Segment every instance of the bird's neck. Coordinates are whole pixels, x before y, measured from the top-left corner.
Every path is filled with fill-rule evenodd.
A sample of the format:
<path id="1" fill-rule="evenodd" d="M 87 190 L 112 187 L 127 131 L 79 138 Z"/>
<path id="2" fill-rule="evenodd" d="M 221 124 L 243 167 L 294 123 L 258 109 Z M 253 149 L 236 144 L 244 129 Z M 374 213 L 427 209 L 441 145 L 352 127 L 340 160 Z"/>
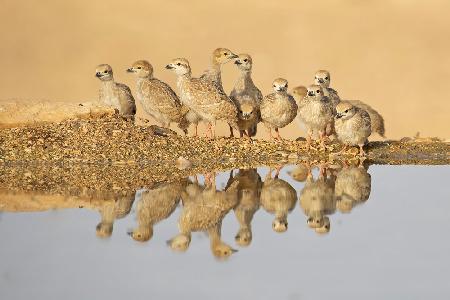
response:
<path id="1" fill-rule="evenodd" d="M 106 88 L 111 88 L 115 86 L 115 83 L 113 79 L 109 79 L 111 80 L 103 81 L 102 82 L 102 86 Z"/>
<path id="2" fill-rule="evenodd" d="M 112 224 L 114 222 L 115 218 L 115 205 L 114 201 L 108 201 L 100 210 L 101 219 L 102 223 L 108 223 Z"/>
<path id="3" fill-rule="evenodd" d="M 254 84 L 251 77 L 251 71 L 244 71 L 240 72 L 239 76 L 235 84 L 235 90 L 240 91 L 240 90 L 244 90 L 249 87 L 253 87 L 254 85 Z"/>

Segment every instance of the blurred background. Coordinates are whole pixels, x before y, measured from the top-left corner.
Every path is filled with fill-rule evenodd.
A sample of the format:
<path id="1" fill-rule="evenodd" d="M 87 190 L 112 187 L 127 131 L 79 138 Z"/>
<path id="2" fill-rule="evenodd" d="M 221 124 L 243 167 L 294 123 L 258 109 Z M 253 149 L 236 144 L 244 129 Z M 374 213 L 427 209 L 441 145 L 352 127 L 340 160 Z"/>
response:
<path id="1" fill-rule="evenodd" d="M 218 47 L 226 47 L 237 53 L 248 53 L 253 56 L 254 64 L 253 79 L 264 95 L 271 92 L 271 81 L 277 77 L 285 77 L 291 86 L 312 84 L 314 72 L 319 69 L 331 70 L 332 85 L 343 99 L 361 99 L 376 108 L 385 117 L 387 138 L 411 136 L 420 131 L 422 136 L 449 137 L 450 93 L 448 85 L 450 80 L 450 1 L 441 0 L 423 1 L 398 0 L 384 1 L 341 0 L 303 1 L 225 1 L 111 0 L 107 1 L 75 0 L 60 1 L 54 0 L 0 0 L 0 35 L 2 40 L 0 50 L 0 101 L 20 99 L 79 102 L 97 99 L 99 83 L 93 74 L 96 64 L 109 63 L 114 67 L 116 81 L 127 83 L 133 90 L 135 86 L 133 78 L 124 71 L 137 59 L 147 59 L 154 65 L 156 77 L 175 87 L 175 76 L 163 68 L 174 57 L 185 57 L 190 60 L 194 76 L 198 75 L 209 66 L 211 52 Z M 223 68 L 224 87 L 227 92 L 231 90 L 237 75 L 236 67 L 230 63 Z M 280 131 L 283 136 L 290 138 L 305 134 L 295 123 Z M 228 132 L 223 125 L 222 134 Z M 265 133 L 262 125 L 259 132 Z"/>

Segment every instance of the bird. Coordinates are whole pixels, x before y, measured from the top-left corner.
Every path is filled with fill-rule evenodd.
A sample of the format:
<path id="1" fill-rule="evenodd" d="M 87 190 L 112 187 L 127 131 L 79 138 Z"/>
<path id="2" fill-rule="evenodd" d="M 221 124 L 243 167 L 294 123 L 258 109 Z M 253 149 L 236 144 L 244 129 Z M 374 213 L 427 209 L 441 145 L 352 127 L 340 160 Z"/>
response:
<path id="1" fill-rule="evenodd" d="M 307 137 L 307 142 L 310 146 L 312 136 L 318 132 L 322 147 L 325 147 L 326 126 L 332 121 L 334 113 L 333 112 L 333 105 L 328 97 L 323 95 L 323 89 L 318 85 L 310 85 L 307 89 L 307 96 L 303 98 L 303 102 L 299 109 L 299 117 L 301 121 L 306 127 L 308 132 Z"/>
<path id="2" fill-rule="evenodd" d="M 210 133 L 210 137 L 215 137 L 215 132 L 214 127 L 217 120 L 222 120 L 228 123 L 230 127 L 238 129 L 237 121 L 237 110 L 236 106 L 223 91 L 220 90 L 214 83 L 191 76 L 191 69 L 188 61 L 183 58 L 178 58 L 171 61 L 166 67 L 168 69 L 173 71 L 178 75 L 177 84 L 180 94 L 181 102 L 198 114 L 202 119 L 208 121 L 208 132 Z"/>
<path id="3" fill-rule="evenodd" d="M 229 211 L 237 204 L 238 199 L 237 190 L 239 182 L 234 182 L 224 191 L 217 191 L 214 185 L 210 185 L 203 188 L 194 183 L 188 184 L 182 196 L 183 202 L 183 208 L 178 221 L 179 234 L 166 243 L 175 251 L 187 251 L 191 240 L 191 233 L 198 231 L 206 231 L 210 239 L 210 246 L 214 256 L 220 258 L 227 258 L 236 251 L 220 239 L 220 231 L 222 220 Z"/>
<path id="4" fill-rule="evenodd" d="M 336 173 L 335 190 L 335 194 L 337 202 L 337 209 L 343 213 L 348 213 L 356 206 L 368 200 L 371 190 L 371 176 L 364 164 L 360 163 L 358 166 L 352 165 L 345 165 Z"/>
<path id="5" fill-rule="evenodd" d="M 369 115 L 371 119 L 371 123 L 372 133 L 378 133 L 381 137 L 385 138 L 385 131 L 384 120 L 380 113 L 364 102 L 359 100 L 346 100 L 355 106 L 365 110 Z M 331 77 L 329 71 L 325 70 L 318 70 L 315 75 L 315 84 L 320 85 L 324 91 L 324 95 L 329 97 L 332 101 L 333 105 L 336 106 L 341 100 L 336 90 L 330 88 Z"/>
<path id="6" fill-rule="evenodd" d="M 330 89 L 330 85 L 331 77 L 329 71 L 325 70 L 320 70 L 315 73 L 314 83 L 317 85 L 321 86 L 323 90 L 323 94 L 330 99 L 334 106 L 335 106 L 340 102 L 340 98 L 338 95 L 337 91 L 331 88 Z"/>
<path id="7" fill-rule="evenodd" d="M 223 93 L 224 90 L 222 85 L 221 72 L 221 66 L 226 63 L 227 63 L 239 57 L 227 48 L 218 48 L 213 51 L 212 56 L 211 64 L 210 68 L 204 71 L 200 78 L 200 79 L 214 82 L 217 86 Z"/>
<path id="8" fill-rule="evenodd" d="M 270 138 L 273 139 L 272 132 L 272 128 L 275 129 L 276 135 L 275 139 L 281 139 L 279 128 L 285 127 L 293 121 L 297 114 L 298 107 L 293 97 L 287 93 L 288 81 L 282 78 L 278 78 L 273 81 L 273 88 L 274 92 L 264 97 L 261 101 L 260 107 L 261 115 L 261 120 L 268 129 Z"/>
<path id="9" fill-rule="evenodd" d="M 136 113 L 136 108 L 135 101 L 133 97 L 132 93 L 129 87 L 124 84 L 115 82 L 113 76 L 113 71 L 110 65 L 106 64 L 101 64 L 97 66 L 95 75 L 101 82 L 101 86 L 99 92 L 99 101 L 103 104 L 114 108 L 118 110 L 120 115 L 127 117 L 129 117 L 133 120 Z"/>
<path id="10" fill-rule="evenodd" d="M 326 169 L 324 165 L 320 165 L 319 177 L 315 181 L 310 169 L 303 189 L 301 190 L 299 198 L 299 203 L 305 215 L 308 217 L 307 222 L 308 226 L 313 229 L 318 233 L 323 233 L 328 232 L 330 228 L 330 224 L 329 219 L 325 217 L 335 212 L 336 208 L 336 200 L 334 194 L 334 177 L 327 178 L 326 173 Z"/>
<path id="11" fill-rule="evenodd" d="M 355 106 L 348 102 L 340 102 L 336 107 L 336 113 L 334 125 L 338 140 L 345 145 L 341 151 L 343 152 L 350 146 L 358 145 L 360 150 L 359 155 L 364 157 L 366 154 L 363 148 L 365 144 L 366 144 L 371 133 L 371 122 L 369 114 L 364 110 Z"/>
<path id="12" fill-rule="evenodd" d="M 239 76 L 230 94 L 230 98 L 236 105 L 238 109 L 238 121 L 241 137 L 245 133 L 247 136 L 252 137 L 256 135 L 257 131 L 257 125 L 260 120 L 260 114 L 259 105 L 263 97 L 262 93 L 255 85 L 251 77 L 253 61 L 250 55 L 246 54 L 239 54 L 237 59 L 234 61 L 239 70 Z"/>
<path id="13" fill-rule="evenodd" d="M 153 67 L 147 60 L 139 60 L 134 62 L 131 67 L 127 69 L 127 72 L 134 73 L 137 77 L 137 90 L 136 97 L 141 103 L 145 112 L 151 116 L 164 127 L 169 127 L 172 122 L 177 123 L 180 128 L 186 134 L 189 123 L 185 117 L 187 110 L 183 108 L 179 98 L 169 85 L 161 81 L 153 76 Z"/>
<path id="14" fill-rule="evenodd" d="M 137 217 L 138 227 L 127 233 L 135 240 L 141 242 L 145 242 L 151 239 L 153 235 L 153 226 L 157 223 L 168 218 L 175 210 L 180 200 L 181 194 L 185 186 L 183 181 L 176 181 L 171 183 L 165 182 L 161 183 L 150 189 L 147 189 L 143 191 L 137 205 L 137 209 L 136 213 Z"/>
<path id="15" fill-rule="evenodd" d="M 287 182 L 278 178 L 279 170 L 272 179 L 272 170 L 269 170 L 261 189 L 261 206 L 268 212 L 275 215 L 275 218 L 272 223 L 272 228 L 275 232 L 282 233 L 288 230 L 288 223 L 287 219 L 288 213 L 294 209 L 297 198 L 296 190 Z"/>
<path id="16" fill-rule="evenodd" d="M 385 138 L 385 131 L 384 120 L 381 114 L 379 113 L 369 105 L 359 100 L 345 100 L 347 101 L 352 104 L 352 105 L 364 110 L 369 114 L 371 121 L 371 132 L 373 133 L 377 133 L 383 138 Z"/>
<path id="17" fill-rule="evenodd" d="M 239 224 L 239 230 L 235 237 L 235 241 L 239 246 L 244 247 L 249 246 L 252 240 L 252 228 L 251 224 L 254 215 L 258 210 L 260 206 L 260 197 L 262 185 L 261 177 L 258 174 L 256 169 L 240 169 L 238 173 L 233 178 L 233 169 L 230 173 L 229 179 L 227 183 L 227 187 L 234 182 L 238 181 L 238 203 L 236 207 L 234 207 L 234 213 Z"/>
<path id="18" fill-rule="evenodd" d="M 304 99 L 307 95 L 307 88 L 304 86 L 297 86 L 292 89 L 291 94 L 293 97 L 296 103 L 298 108 L 297 111 L 296 121 L 300 128 L 305 129 L 306 127 L 300 117 L 300 108 L 303 106 L 304 102 L 305 104 Z"/>

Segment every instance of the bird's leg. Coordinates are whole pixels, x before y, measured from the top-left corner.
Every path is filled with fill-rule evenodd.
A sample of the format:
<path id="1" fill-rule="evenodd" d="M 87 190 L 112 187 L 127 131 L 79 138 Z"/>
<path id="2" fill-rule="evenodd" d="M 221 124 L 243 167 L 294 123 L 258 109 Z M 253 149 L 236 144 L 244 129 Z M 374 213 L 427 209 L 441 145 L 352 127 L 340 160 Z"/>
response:
<path id="1" fill-rule="evenodd" d="M 366 153 L 363 148 L 364 146 L 364 144 L 360 144 L 359 146 L 360 150 L 359 155 L 363 157 L 367 156 L 366 155 Z"/>
<path id="2" fill-rule="evenodd" d="M 338 154 L 342 154 L 347 151 L 348 145 L 346 144 L 344 144 L 342 149 L 338 152 L 336 153 Z"/>
<path id="3" fill-rule="evenodd" d="M 320 145 L 322 150 L 325 150 L 326 148 L 325 144 L 326 134 L 326 130 L 322 131 L 319 131 Z"/>
<path id="4" fill-rule="evenodd" d="M 214 140 L 215 136 L 215 131 L 216 123 L 214 122 L 215 123 L 211 123 L 211 131 L 212 137 Z"/>
<path id="5" fill-rule="evenodd" d="M 278 178 L 280 172 L 283 167 L 282 165 L 277 167 L 276 167 L 275 171 L 276 170 L 274 178 Z"/>
<path id="6" fill-rule="evenodd" d="M 275 129 L 276 134 L 275 139 L 279 140 L 283 140 L 282 139 L 280 135 L 279 130 L 280 129 L 276 128 Z"/>
<path id="7" fill-rule="evenodd" d="M 312 137 L 313 133 L 312 130 L 308 130 L 307 139 L 306 137 L 307 145 L 307 149 L 312 149 L 316 151 L 318 150 L 311 145 L 312 143 Z"/>
<path id="8" fill-rule="evenodd" d="M 270 127 L 268 127 L 268 129 L 270 140 L 273 140 L 272 131 Z"/>
<path id="9" fill-rule="evenodd" d="M 197 137 L 198 135 L 198 123 L 196 124 L 194 124 L 194 137 Z"/>
<path id="10" fill-rule="evenodd" d="M 229 125 L 230 135 L 230 137 L 234 137 L 234 133 L 233 129 L 231 125 Z"/>
<path id="11" fill-rule="evenodd" d="M 240 138 L 242 138 L 243 137 L 245 132 L 242 130 L 240 130 Z"/>

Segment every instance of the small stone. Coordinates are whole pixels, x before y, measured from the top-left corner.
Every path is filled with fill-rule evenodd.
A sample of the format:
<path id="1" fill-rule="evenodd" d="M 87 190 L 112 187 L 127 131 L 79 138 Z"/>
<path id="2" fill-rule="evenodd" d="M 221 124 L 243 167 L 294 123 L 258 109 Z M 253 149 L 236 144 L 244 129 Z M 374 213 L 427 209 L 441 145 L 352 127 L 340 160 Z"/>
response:
<path id="1" fill-rule="evenodd" d="M 192 167 L 192 163 L 187 159 L 181 156 L 176 160 L 176 166 L 179 170 L 183 170 L 188 169 Z"/>

